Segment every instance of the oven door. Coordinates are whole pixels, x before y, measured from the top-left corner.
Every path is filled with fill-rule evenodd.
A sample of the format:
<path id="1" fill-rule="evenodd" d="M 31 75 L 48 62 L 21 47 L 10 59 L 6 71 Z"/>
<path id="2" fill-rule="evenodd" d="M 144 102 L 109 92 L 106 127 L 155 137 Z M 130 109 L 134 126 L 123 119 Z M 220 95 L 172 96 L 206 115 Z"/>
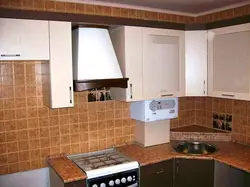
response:
<path id="1" fill-rule="evenodd" d="M 107 183 L 97 183 L 97 182 L 92 184 L 87 181 L 87 187 L 112 187 L 112 186 L 116 187 L 120 186 L 118 187 L 139 187 L 139 182 L 137 182 L 129 184 L 115 184 L 111 185 Z"/>
<path id="2" fill-rule="evenodd" d="M 133 170 L 125 171 L 118 173 L 111 174 L 89 179 L 88 177 L 87 182 L 87 187 L 139 187 L 139 169 L 135 169 Z"/>

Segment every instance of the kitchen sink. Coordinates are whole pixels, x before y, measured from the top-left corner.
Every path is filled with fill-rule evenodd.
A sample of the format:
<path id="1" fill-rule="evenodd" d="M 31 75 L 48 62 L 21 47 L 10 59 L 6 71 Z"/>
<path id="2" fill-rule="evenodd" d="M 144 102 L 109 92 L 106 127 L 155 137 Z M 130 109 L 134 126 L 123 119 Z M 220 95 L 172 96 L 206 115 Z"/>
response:
<path id="1" fill-rule="evenodd" d="M 179 142 L 174 145 L 173 144 L 173 148 L 176 152 L 189 155 L 204 155 L 211 154 L 217 151 L 217 150 L 216 146 L 205 142 L 191 141 L 187 141 L 183 142 Z"/>

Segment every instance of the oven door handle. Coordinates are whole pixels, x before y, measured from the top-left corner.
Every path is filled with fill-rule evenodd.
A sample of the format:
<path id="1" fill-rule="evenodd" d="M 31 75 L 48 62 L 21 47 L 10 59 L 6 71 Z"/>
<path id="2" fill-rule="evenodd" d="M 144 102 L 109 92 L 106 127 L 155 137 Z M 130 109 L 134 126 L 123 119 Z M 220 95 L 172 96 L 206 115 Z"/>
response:
<path id="1" fill-rule="evenodd" d="M 138 183 L 137 182 L 128 186 L 126 187 L 138 187 Z"/>

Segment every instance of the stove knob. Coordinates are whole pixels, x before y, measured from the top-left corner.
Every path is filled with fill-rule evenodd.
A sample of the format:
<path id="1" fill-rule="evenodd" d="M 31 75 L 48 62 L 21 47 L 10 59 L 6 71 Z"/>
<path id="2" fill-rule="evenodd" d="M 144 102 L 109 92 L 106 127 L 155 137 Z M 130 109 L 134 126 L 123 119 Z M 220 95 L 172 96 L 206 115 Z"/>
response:
<path id="1" fill-rule="evenodd" d="M 109 182 L 109 186 L 114 186 L 114 181 L 112 180 L 110 181 Z"/>
<path id="2" fill-rule="evenodd" d="M 99 185 L 96 184 L 92 185 L 92 187 L 99 187 L 97 186 Z"/>
<path id="3" fill-rule="evenodd" d="M 126 183 L 126 178 L 123 177 L 121 180 L 122 183 Z"/>
<path id="4" fill-rule="evenodd" d="M 120 179 L 116 179 L 115 182 L 115 184 L 119 185 L 120 183 Z"/>
<path id="5" fill-rule="evenodd" d="M 127 181 L 130 182 L 132 181 L 132 177 L 130 175 L 128 178 L 127 176 Z"/>
<path id="6" fill-rule="evenodd" d="M 101 183 L 100 186 L 101 187 L 106 187 L 106 184 L 105 183 Z"/>

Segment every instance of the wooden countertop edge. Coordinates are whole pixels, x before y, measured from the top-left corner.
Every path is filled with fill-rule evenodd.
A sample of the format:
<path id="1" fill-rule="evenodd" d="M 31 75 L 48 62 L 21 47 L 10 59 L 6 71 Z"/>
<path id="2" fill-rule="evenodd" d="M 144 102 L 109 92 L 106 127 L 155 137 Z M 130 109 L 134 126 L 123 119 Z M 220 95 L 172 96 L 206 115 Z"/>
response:
<path id="1" fill-rule="evenodd" d="M 69 159 L 67 158 L 65 154 L 64 155 L 56 156 L 50 157 L 52 156 L 50 156 L 46 158 L 47 162 L 47 165 L 52 168 L 55 172 L 60 178 L 64 183 L 68 183 L 80 180 L 85 180 L 87 177 L 85 173 L 79 168 Z M 72 166 L 74 166 L 74 169 L 80 174 L 82 175 L 67 178 L 63 177 L 58 171 L 54 164 L 51 163 L 51 160 L 56 158 L 60 158 L 60 157 L 64 159 L 66 159 L 72 163 Z"/>
<path id="2" fill-rule="evenodd" d="M 62 180 L 64 183 L 75 182 L 73 181 L 83 180 L 87 178 L 86 174 L 79 168 L 69 159 L 65 155 L 61 155 L 58 157 L 48 157 L 47 160 L 48 166 L 52 168 Z M 250 167 L 247 167 L 244 163 L 248 162 L 247 161 L 243 161 L 243 163 L 239 163 L 242 161 L 235 161 L 235 163 L 232 162 L 232 159 L 230 162 L 230 157 L 224 158 L 222 157 L 226 154 L 222 152 L 220 152 L 220 148 L 216 153 L 204 156 L 194 155 L 184 155 L 174 152 L 170 152 L 164 156 L 152 159 L 150 159 L 147 161 L 138 161 L 140 165 L 140 166 L 144 166 L 152 164 L 154 164 L 169 160 L 176 158 L 194 159 L 198 159 L 213 160 L 223 163 L 241 170 L 250 173 Z M 55 167 L 55 163 L 50 162 L 56 158 L 62 158 L 62 161 L 66 159 L 68 163 L 70 163 L 69 167 L 73 167 L 75 171 L 78 175 L 70 177 L 61 176 L 60 172 L 64 172 L 62 171 L 57 171 L 60 170 L 60 167 Z M 119 150 L 119 151 L 127 156 L 129 156 L 130 155 L 124 153 L 126 152 L 124 151 Z"/>
<path id="3" fill-rule="evenodd" d="M 225 164 L 236 168 L 246 172 L 250 173 L 250 168 L 245 167 L 241 167 L 238 165 L 228 161 L 210 156 L 211 157 L 200 156 L 202 157 L 196 156 L 188 156 L 182 155 L 184 156 L 179 155 L 177 156 L 172 156 L 168 158 L 165 158 L 157 160 L 147 162 L 139 163 L 141 167 L 153 164 L 155 164 L 169 160 L 173 159 L 177 158 L 176 159 L 180 158 L 187 159 L 195 159 L 199 160 L 197 159 L 206 160 L 212 160 L 220 162 Z"/>
<path id="4" fill-rule="evenodd" d="M 244 171 L 250 173 L 250 168 L 240 167 L 236 164 L 234 164 L 230 162 L 224 161 L 226 160 L 216 158 L 212 156 L 192 156 L 178 155 L 169 156 L 168 158 L 166 158 L 159 159 L 152 161 L 139 163 L 141 167 L 162 162 L 173 159 L 177 158 L 192 159 L 199 159 L 210 160 L 214 160 L 228 165 Z M 80 180 L 85 180 L 87 178 L 86 174 L 79 169 L 82 173 L 82 176 L 65 179 L 59 174 L 53 165 L 51 165 L 48 161 L 49 166 L 55 171 L 62 180 L 64 183 L 68 183 Z M 78 169 L 78 168 L 76 165 L 75 167 Z"/>

